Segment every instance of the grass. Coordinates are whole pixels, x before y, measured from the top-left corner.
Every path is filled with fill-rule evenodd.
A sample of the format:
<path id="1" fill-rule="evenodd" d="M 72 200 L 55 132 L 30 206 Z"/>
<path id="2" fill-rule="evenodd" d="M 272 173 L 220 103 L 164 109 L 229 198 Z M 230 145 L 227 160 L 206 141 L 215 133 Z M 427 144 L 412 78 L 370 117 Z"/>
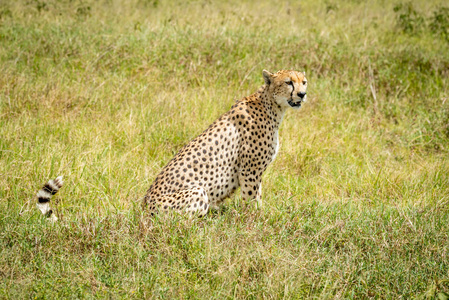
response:
<path id="1" fill-rule="evenodd" d="M 449 292 L 449 56 L 449 45 L 445 28 L 444 1 L 416 1 L 404 7 L 385 1 L 317 1 L 312 2 L 238 1 L 106 1 L 22 0 L 14 2 L 0 2 L 0 269 L 0 297 L 9 299 L 26 298 L 251 298 L 412 298 L 447 299 Z M 275 70 L 284 69 L 306 70 L 309 79 L 308 102 L 300 111 L 289 111 L 282 124 L 280 153 L 263 177 L 263 208 L 258 209 L 251 203 L 243 203 L 238 193 L 229 200 L 224 210 L 193 221 L 178 215 L 161 215 L 151 219 L 141 211 L 140 201 L 159 171 L 187 141 L 195 137 L 238 99 L 255 91 L 262 84 L 261 69 Z M 64 174 L 65 184 L 53 203 L 60 221 L 50 225 L 35 207 L 35 194 L 46 180 Z"/>

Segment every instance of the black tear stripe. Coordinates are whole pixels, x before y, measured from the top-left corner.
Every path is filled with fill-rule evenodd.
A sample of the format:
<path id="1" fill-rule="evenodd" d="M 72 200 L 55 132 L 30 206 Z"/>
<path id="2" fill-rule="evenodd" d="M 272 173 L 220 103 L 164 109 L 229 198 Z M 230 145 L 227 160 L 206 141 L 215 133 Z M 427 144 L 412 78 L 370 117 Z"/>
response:
<path id="1" fill-rule="evenodd" d="M 43 190 L 51 194 L 51 195 L 55 195 L 58 192 L 59 188 L 55 189 L 53 189 L 53 187 L 48 183 L 46 183 L 42 189 Z"/>
<path id="2" fill-rule="evenodd" d="M 39 203 L 48 203 L 50 201 L 50 197 L 39 197 L 38 200 Z"/>

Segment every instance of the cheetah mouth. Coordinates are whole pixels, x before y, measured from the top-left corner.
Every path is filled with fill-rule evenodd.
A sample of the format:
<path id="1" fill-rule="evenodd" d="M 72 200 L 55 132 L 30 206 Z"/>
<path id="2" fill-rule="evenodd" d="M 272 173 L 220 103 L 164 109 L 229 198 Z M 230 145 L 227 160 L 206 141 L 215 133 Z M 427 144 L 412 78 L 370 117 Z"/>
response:
<path id="1" fill-rule="evenodd" d="M 300 99 L 300 101 L 296 103 L 291 99 L 292 100 L 289 100 L 287 101 L 289 105 L 293 108 L 297 108 L 301 107 L 302 102 Z"/>

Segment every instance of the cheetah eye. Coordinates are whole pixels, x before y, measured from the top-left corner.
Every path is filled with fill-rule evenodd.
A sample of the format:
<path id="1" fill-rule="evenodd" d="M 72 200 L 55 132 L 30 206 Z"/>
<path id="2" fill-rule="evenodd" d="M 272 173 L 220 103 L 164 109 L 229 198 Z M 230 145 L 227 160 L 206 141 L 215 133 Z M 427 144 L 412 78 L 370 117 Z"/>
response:
<path id="1" fill-rule="evenodd" d="M 291 80 L 289 81 L 284 82 L 289 85 L 293 85 L 293 83 Z"/>
<path id="2" fill-rule="evenodd" d="M 304 86 L 305 85 L 307 84 L 307 81 L 304 81 L 302 82 Z"/>

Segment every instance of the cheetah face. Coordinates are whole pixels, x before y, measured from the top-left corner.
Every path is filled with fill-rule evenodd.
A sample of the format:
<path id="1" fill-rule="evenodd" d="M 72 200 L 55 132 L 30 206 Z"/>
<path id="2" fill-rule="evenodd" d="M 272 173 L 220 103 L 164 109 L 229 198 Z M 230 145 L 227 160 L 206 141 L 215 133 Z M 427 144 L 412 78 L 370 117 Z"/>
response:
<path id="1" fill-rule="evenodd" d="M 306 94 L 307 86 L 307 80 L 304 72 L 291 71 L 287 71 L 283 70 L 273 74 L 268 71 L 264 70 L 263 74 L 265 82 L 270 92 L 273 96 L 276 103 L 282 107 L 291 107 L 297 109 L 301 107 L 302 102 L 305 102 L 307 98 Z"/>

